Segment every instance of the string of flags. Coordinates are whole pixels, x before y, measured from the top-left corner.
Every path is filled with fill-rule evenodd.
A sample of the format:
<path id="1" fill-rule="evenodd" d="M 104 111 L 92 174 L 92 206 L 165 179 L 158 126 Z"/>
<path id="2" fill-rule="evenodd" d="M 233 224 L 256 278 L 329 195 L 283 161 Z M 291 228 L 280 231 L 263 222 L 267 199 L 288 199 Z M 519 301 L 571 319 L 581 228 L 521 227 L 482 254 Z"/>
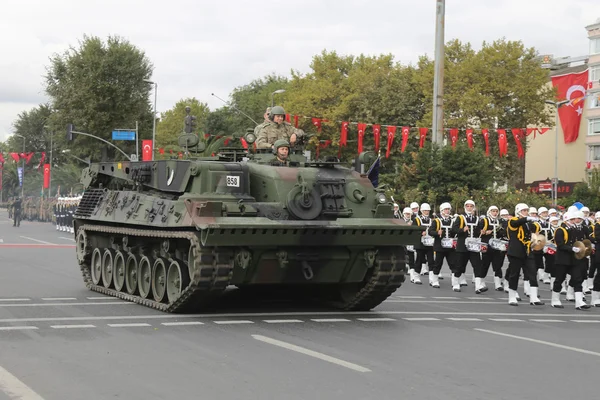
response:
<path id="1" fill-rule="evenodd" d="M 386 146 L 386 158 L 389 158 L 398 128 L 400 128 L 401 138 L 400 151 L 405 152 L 411 135 L 418 133 L 419 149 L 424 147 L 430 128 L 425 127 L 403 126 L 345 121 L 336 121 L 340 126 L 340 138 L 339 143 L 340 147 L 347 147 L 350 126 L 356 126 L 357 132 L 357 152 L 362 153 L 368 127 L 371 127 L 374 143 L 375 151 L 380 151 L 381 141 L 383 135 L 382 128 L 385 128 Z M 447 136 L 451 145 L 454 149 L 460 139 L 460 132 L 463 131 L 469 148 L 473 151 L 475 143 L 475 135 L 481 135 L 485 144 L 485 155 L 490 157 L 490 132 L 496 131 L 500 157 L 507 156 L 509 139 L 511 135 L 516 145 L 518 158 L 524 158 L 525 153 L 522 140 L 532 134 L 535 139 L 537 134 L 544 135 L 550 128 L 544 127 L 530 127 L 528 128 L 496 128 L 492 129 L 480 128 L 468 128 L 464 129 L 454 128 L 445 128 L 443 133 Z M 286 121 L 298 128 L 301 119 L 310 119 L 312 125 L 316 128 L 318 133 L 322 132 L 323 123 L 330 122 L 327 119 L 286 114 Z M 330 139 L 318 144 L 317 156 L 320 148 L 327 148 L 331 143 Z"/>
<path id="2" fill-rule="evenodd" d="M 26 153 L 22 152 L 21 153 L 15 152 L 7 153 L 7 158 L 12 159 L 14 163 L 18 163 L 24 159 L 26 164 L 29 164 L 36 153 L 34 152 L 30 152 Z M 44 164 L 46 157 L 46 152 L 40 152 L 40 160 L 36 169 L 40 170 Z M 2 169 L 6 161 L 4 155 L 0 152 L 0 169 Z"/>

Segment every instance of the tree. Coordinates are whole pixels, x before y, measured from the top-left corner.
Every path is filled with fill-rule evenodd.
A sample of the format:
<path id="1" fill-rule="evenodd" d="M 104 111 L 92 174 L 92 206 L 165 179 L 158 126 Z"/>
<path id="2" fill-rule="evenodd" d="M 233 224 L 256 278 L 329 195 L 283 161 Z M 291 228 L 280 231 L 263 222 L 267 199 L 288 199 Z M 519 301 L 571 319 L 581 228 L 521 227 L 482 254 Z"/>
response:
<path id="1" fill-rule="evenodd" d="M 152 88 L 145 80 L 151 77 L 153 67 L 143 52 L 122 38 L 110 36 L 104 43 L 100 38 L 84 36 L 78 48 L 71 48 L 63 54 L 53 56 L 46 75 L 46 91 L 52 101 L 50 105 L 54 112 L 50 120 L 50 124 L 55 132 L 65 132 L 66 124 L 73 123 L 77 130 L 95 135 L 110 141 L 113 129 L 134 128 L 137 120 L 139 124 L 140 139 L 151 138 L 152 126 L 152 107 L 149 100 L 149 94 Z M 65 142 L 64 135 L 57 135 L 57 141 L 61 145 L 71 146 L 74 153 L 79 156 L 91 155 L 96 160 L 100 159 L 96 150 L 100 147 L 109 159 L 122 157 L 120 153 L 92 138 L 81 136 L 76 138 L 75 144 Z M 135 142 L 120 142 L 116 144 L 127 153 L 135 153 Z"/>
<path id="2" fill-rule="evenodd" d="M 186 115 L 185 109 L 189 106 L 191 110 L 189 114 L 195 116 L 197 125 L 195 132 L 196 134 L 200 126 L 205 126 L 210 111 L 207 104 L 201 102 L 195 98 L 186 98 L 178 101 L 173 108 L 161 114 L 161 119 L 156 128 L 156 139 L 157 143 L 156 147 L 163 147 L 169 145 L 178 145 L 178 136 L 184 132 L 184 119 Z"/>

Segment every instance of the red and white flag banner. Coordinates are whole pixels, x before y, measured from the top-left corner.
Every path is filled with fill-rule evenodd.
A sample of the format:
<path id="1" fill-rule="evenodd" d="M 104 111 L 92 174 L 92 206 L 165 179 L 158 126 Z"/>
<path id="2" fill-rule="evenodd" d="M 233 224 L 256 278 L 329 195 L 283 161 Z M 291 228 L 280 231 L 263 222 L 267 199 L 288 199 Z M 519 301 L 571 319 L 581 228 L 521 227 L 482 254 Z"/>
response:
<path id="1" fill-rule="evenodd" d="M 557 88 L 557 93 L 559 101 L 568 100 L 568 103 L 558 108 L 558 113 L 563 131 L 564 141 L 565 144 L 573 142 L 577 140 L 585 101 L 586 89 L 588 82 L 588 69 L 582 72 L 555 76 L 551 77 L 553 86 Z"/>

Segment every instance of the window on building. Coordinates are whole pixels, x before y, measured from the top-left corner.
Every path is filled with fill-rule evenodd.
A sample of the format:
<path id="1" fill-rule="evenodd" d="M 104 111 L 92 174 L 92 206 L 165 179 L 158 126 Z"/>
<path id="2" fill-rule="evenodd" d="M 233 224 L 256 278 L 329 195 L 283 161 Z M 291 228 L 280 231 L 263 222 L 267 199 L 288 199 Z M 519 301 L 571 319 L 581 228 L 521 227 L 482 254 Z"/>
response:
<path id="1" fill-rule="evenodd" d="M 600 52 L 600 38 L 592 38 L 594 39 L 590 39 L 590 55 L 597 54 L 599 54 Z"/>
<path id="2" fill-rule="evenodd" d="M 598 92 L 590 95 L 588 108 L 599 108 L 600 106 L 600 92 Z"/>
<path id="3" fill-rule="evenodd" d="M 597 83 L 600 79 L 600 65 L 593 65 L 595 66 L 591 66 L 589 72 L 589 81 L 591 82 L 595 82 Z"/>
<path id="4" fill-rule="evenodd" d="M 600 135 L 600 118 L 595 118 L 597 119 L 589 119 L 588 135 Z"/>
<path id="5" fill-rule="evenodd" d="M 590 157 L 592 161 L 600 161 L 600 146 L 596 145 L 597 146 L 590 146 Z"/>

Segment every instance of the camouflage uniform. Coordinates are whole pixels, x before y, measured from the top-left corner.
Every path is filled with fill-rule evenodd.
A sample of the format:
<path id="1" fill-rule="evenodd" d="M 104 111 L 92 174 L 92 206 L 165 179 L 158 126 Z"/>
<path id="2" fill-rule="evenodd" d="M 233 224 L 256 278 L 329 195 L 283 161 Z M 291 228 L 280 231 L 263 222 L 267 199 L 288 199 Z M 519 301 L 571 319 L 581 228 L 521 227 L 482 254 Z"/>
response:
<path id="1" fill-rule="evenodd" d="M 301 130 L 294 127 L 285 121 L 279 124 L 272 122 L 262 127 L 258 133 L 256 142 L 258 148 L 271 148 L 275 142 L 280 139 L 284 139 L 290 142 L 290 137 L 295 133 L 297 138 L 304 137 L 304 131 Z"/>

